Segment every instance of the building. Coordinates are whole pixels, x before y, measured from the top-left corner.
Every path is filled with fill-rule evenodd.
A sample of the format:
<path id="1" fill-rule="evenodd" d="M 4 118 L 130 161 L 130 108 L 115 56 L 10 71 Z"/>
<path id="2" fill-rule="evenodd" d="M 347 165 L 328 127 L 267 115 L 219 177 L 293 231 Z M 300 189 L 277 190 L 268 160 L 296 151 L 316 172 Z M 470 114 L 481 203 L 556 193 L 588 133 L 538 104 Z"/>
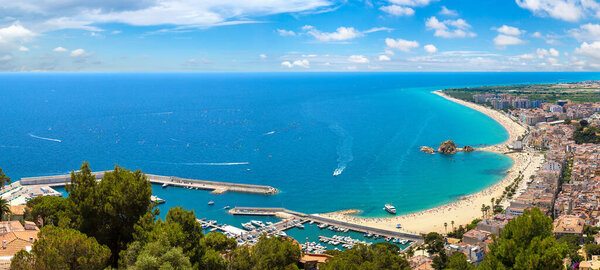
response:
<path id="1" fill-rule="evenodd" d="M 584 261 L 580 262 L 579 267 L 579 269 L 584 270 L 596 270 L 600 269 L 600 256 L 596 255 L 592 255 L 592 259 L 588 261 Z"/>
<path id="2" fill-rule="evenodd" d="M 0 265 L 4 266 L 7 261 L 10 265 L 10 261 L 16 253 L 22 250 L 31 250 L 33 243 L 38 237 L 39 230 L 33 222 L 26 222 L 24 227 L 19 221 L 13 220 L 15 221 L 8 221 L 0 222 L 0 241 L 2 246 L 0 249 Z"/>
<path id="3" fill-rule="evenodd" d="M 571 235 L 582 236 L 584 228 L 584 219 L 575 216 L 569 215 L 564 215 L 566 216 L 561 216 L 556 219 L 555 218 L 553 231 L 556 238 L 566 235 Z"/>
<path id="4" fill-rule="evenodd" d="M 303 264 L 304 268 L 302 269 L 306 269 L 310 270 L 315 269 L 319 269 L 319 265 L 324 263 L 333 256 L 326 254 L 309 254 L 305 253 L 300 259 L 299 263 Z"/>
<path id="5" fill-rule="evenodd" d="M 491 234 L 490 232 L 482 231 L 481 231 L 477 229 L 473 229 L 468 231 L 463 235 L 463 241 L 465 244 L 474 245 L 482 244 L 485 240 L 489 238 Z"/>
<path id="6" fill-rule="evenodd" d="M 411 269 L 416 270 L 434 270 L 434 268 L 430 265 L 434 262 L 430 258 L 422 255 L 418 255 L 408 259 Z"/>

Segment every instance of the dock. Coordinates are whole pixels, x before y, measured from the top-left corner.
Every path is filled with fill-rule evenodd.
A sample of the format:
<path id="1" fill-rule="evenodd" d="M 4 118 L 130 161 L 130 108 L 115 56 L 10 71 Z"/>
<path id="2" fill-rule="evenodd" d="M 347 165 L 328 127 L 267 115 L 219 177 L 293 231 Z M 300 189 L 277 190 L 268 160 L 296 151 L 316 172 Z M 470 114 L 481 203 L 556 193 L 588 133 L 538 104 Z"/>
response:
<path id="1" fill-rule="evenodd" d="M 266 216 L 276 216 L 284 218 L 292 218 L 306 222 L 312 221 L 318 223 L 323 223 L 334 226 L 346 228 L 353 231 L 361 233 L 369 233 L 391 238 L 405 239 L 416 243 L 423 244 L 424 239 L 421 235 L 383 229 L 354 224 L 320 216 L 313 214 L 309 215 L 283 208 L 244 207 L 235 207 L 228 212 L 234 215 L 243 215 Z"/>
<path id="2" fill-rule="evenodd" d="M 166 187 L 170 186 L 181 187 L 190 189 L 209 190 L 216 194 L 221 194 L 227 192 L 236 192 L 270 195 L 276 194 L 280 191 L 272 186 L 244 184 L 225 182 L 211 181 L 183 178 L 172 176 L 165 176 L 150 174 L 146 174 L 147 179 L 154 184 L 159 184 Z M 70 174 L 65 175 L 59 175 L 21 178 L 20 185 L 27 186 L 51 186 L 49 187 L 64 186 L 70 183 Z M 104 175 L 105 171 L 91 173 L 100 181 Z"/>

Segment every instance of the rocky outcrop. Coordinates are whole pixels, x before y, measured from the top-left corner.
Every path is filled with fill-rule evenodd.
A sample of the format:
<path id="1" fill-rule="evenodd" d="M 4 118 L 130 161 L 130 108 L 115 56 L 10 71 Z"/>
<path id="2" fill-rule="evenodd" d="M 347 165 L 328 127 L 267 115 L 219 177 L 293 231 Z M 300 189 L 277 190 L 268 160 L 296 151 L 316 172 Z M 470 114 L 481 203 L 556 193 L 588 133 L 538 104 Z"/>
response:
<path id="1" fill-rule="evenodd" d="M 437 151 L 443 154 L 453 154 L 457 152 L 457 150 L 456 146 L 454 142 L 450 140 L 444 141 L 446 142 L 441 143 Z"/>
<path id="2" fill-rule="evenodd" d="M 462 149 L 463 152 L 468 152 L 466 153 L 470 152 L 473 152 L 475 149 L 473 147 L 469 146 L 464 146 Z"/>
<path id="3" fill-rule="evenodd" d="M 426 153 L 433 154 L 435 153 L 435 150 L 433 148 L 425 146 L 424 145 L 421 149 L 421 151 Z"/>

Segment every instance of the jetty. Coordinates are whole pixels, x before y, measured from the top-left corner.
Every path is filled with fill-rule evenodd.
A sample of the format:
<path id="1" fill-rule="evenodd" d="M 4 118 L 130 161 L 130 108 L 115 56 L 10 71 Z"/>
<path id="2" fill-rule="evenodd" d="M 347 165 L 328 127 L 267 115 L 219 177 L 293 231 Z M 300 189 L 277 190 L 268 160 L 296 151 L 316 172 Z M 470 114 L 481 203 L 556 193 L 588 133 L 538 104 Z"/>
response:
<path id="1" fill-rule="evenodd" d="M 235 207 L 228 212 L 234 215 L 275 216 L 286 219 L 276 224 L 282 224 L 276 229 L 285 230 L 295 226 L 288 223 L 288 227 L 283 222 L 291 220 L 300 220 L 302 223 L 311 221 L 314 223 L 321 223 L 344 228 L 361 233 L 370 233 L 375 235 L 379 235 L 383 237 L 403 239 L 409 240 L 421 244 L 424 240 L 423 236 L 416 234 L 370 227 L 362 225 L 354 224 L 320 216 L 317 214 L 312 214 L 308 215 L 303 213 L 282 208 L 247 207 Z"/>
<path id="2" fill-rule="evenodd" d="M 150 183 L 163 185 L 163 187 L 171 186 L 180 187 L 191 189 L 208 190 L 215 194 L 221 194 L 227 192 L 237 192 L 258 194 L 271 195 L 276 194 L 280 191 L 272 186 L 244 184 L 202 180 L 183 178 L 172 176 L 165 176 L 150 174 L 145 174 Z M 46 186 L 53 187 L 64 186 L 70 183 L 70 174 L 65 175 L 60 175 L 33 177 L 21 178 L 20 184 L 24 186 Z M 91 172 L 99 182 L 107 171 L 101 171 L 99 172 Z"/>

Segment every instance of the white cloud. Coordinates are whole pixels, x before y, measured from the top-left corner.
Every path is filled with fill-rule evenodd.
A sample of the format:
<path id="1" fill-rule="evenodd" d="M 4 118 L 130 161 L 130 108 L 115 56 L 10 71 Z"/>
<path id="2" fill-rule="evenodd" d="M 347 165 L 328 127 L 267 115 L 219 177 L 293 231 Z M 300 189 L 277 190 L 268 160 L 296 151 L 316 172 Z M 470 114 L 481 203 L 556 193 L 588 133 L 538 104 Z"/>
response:
<path id="1" fill-rule="evenodd" d="M 22 43 L 31 41 L 36 35 L 35 33 L 28 29 L 22 26 L 21 24 L 16 23 L 9 26 L 0 29 L 0 47 L 14 47 L 19 48 L 21 43 Z"/>
<path id="2" fill-rule="evenodd" d="M 394 51 L 389 49 L 385 49 L 385 54 L 392 56 L 396 55 L 395 54 Z"/>
<path id="3" fill-rule="evenodd" d="M 517 56 L 519 59 L 526 60 L 530 60 L 535 58 L 535 55 L 533 54 L 524 54 Z"/>
<path id="4" fill-rule="evenodd" d="M 561 56 L 560 55 L 559 51 L 555 50 L 557 49 L 551 48 L 550 48 L 549 51 L 550 56 L 555 57 Z"/>
<path id="5" fill-rule="evenodd" d="M 252 18 L 284 13 L 317 12 L 331 7 L 335 2 L 328 0 L 214 0 L 122 0 L 88 1 L 72 0 L 50 1 L 28 0 L 20 0 L 18 1 L 3 1 L 2 6 L 3 14 L 8 14 L 21 22 L 35 24 L 46 31 L 68 28 L 84 29 L 88 30 L 99 29 L 91 25 L 105 23 L 120 23 L 143 26 L 170 25 L 192 27 L 210 27 L 215 26 L 258 22 Z"/>
<path id="6" fill-rule="evenodd" d="M 261 54 L 258 56 L 262 59 L 266 59 L 267 57 L 267 55 L 265 54 Z"/>
<path id="7" fill-rule="evenodd" d="M 547 16 L 566 21 L 577 21 L 585 17 L 589 13 L 591 13 L 597 17 L 599 16 L 600 6 L 595 0 L 516 0 L 517 5 L 522 8 L 532 11 L 535 15 L 542 16 Z"/>
<path id="8" fill-rule="evenodd" d="M 458 12 L 457 11 L 448 9 L 446 6 L 442 6 L 442 8 L 439 13 L 440 15 L 451 16 L 458 16 Z"/>
<path id="9" fill-rule="evenodd" d="M 402 39 L 398 39 L 386 38 L 385 40 L 387 47 L 396 49 L 404 52 L 408 52 L 413 48 L 419 47 L 419 43 L 416 41 L 410 41 Z"/>
<path id="10" fill-rule="evenodd" d="M 415 11 L 411 8 L 409 7 L 405 7 L 397 5 L 391 5 L 387 6 L 383 6 L 379 9 L 394 16 L 409 16 L 414 15 Z"/>
<path id="11" fill-rule="evenodd" d="M 434 36 L 446 38 L 457 38 L 472 37 L 476 36 L 476 34 L 467 30 L 471 27 L 466 21 L 462 19 L 452 20 L 439 21 L 434 15 L 427 20 L 425 25 L 428 30 L 434 30 Z"/>
<path id="12" fill-rule="evenodd" d="M 580 47 L 575 49 L 575 53 L 588 57 L 592 58 L 596 60 L 600 60 L 600 41 L 596 41 L 592 43 L 583 42 Z"/>
<path id="13" fill-rule="evenodd" d="M 70 56 L 75 57 L 87 57 L 92 55 L 94 53 L 90 52 L 86 52 L 84 49 L 76 49 L 72 51 L 71 50 Z"/>
<path id="14" fill-rule="evenodd" d="M 306 68 L 310 68 L 310 64 L 309 60 L 303 59 L 301 60 L 297 60 L 292 62 L 288 61 L 285 61 L 281 63 L 281 66 L 289 68 L 298 67 Z"/>
<path id="15" fill-rule="evenodd" d="M 352 56 L 348 57 L 348 61 L 354 63 L 369 63 L 370 61 L 365 56 L 361 55 L 350 55 Z"/>
<path id="16" fill-rule="evenodd" d="M 589 24 L 580 25 L 579 28 L 575 28 L 568 31 L 569 34 L 579 41 L 593 41 L 600 40 L 600 25 L 596 24 L 588 23 Z"/>
<path id="17" fill-rule="evenodd" d="M 59 47 L 54 48 L 53 51 L 56 52 L 67 52 L 68 50 L 66 48 L 62 47 L 59 46 Z"/>
<path id="18" fill-rule="evenodd" d="M 389 56 L 385 55 L 380 55 L 378 58 L 379 61 L 390 61 L 391 59 Z"/>
<path id="19" fill-rule="evenodd" d="M 381 31 L 385 31 L 390 32 L 394 30 L 394 29 L 386 27 L 375 27 L 373 28 L 372 28 L 362 32 L 364 34 L 372 33 Z"/>
<path id="20" fill-rule="evenodd" d="M 20 46 L 18 50 L 21 51 L 26 52 L 24 51 L 29 51 L 29 48 L 28 48 L 24 46 Z"/>
<path id="21" fill-rule="evenodd" d="M 0 56 L 0 61 L 8 61 L 12 59 L 12 56 L 8 54 L 5 55 L 1 57 Z"/>
<path id="22" fill-rule="evenodd" d="M 525 31 L 518 29 L 520 28 L 504 25 L 499 28 L 496 29 L 499 33 L 507 35 L 512 35 L 516 36 L 521 34 Z"/>
<path id="23" fill-rule="evenodd" d="M 438 50 L 434 45 L 430 44 L 424 46 L 424 49 L 427 53 L 432 54 L 436 53 Z"/>
<path id="24" fill-rule="evenodd" d="M 419 6 L 426 6 L 430 4 L 431 2 L 435 2 L 438 0 L 387 0 L 390 2 L 399 5 L 416 7 Z"/>
<path id="25" fill-rule="evenodd" d="M 308 25 L 308 26 L 303 27 L 303 30 L 307 30 L 307 34 L 311 35 L 320 41 L 324 42 L 339 41 L 344 41 L 353 39 L 359 37 L 363 36 L 363 33 L 359 31 L 352 27 L 341 27 L 337 28 L 335 32 L 328 33 L 326 32 L 322 32 L 318 30 L 313 27 Z"/>
<path id="26" fill-rule="evenodd" d="M 280 36 L 296 36 L 296 33 L 294 31 L 290 30 L 281 29 L 277 29 L 278 32 Z"/>
<path id="27" fill-rule="evenodd" d="M 543 37 L 541 33 L 540 32 L 536 32 L 532 34 L 532 37 L 538 38 L 542 38 Z"/>
<path id="28" fill-rule="evenodd" d="M 524 41 L 517 37 L 513 36 L 503 35 L 504 34 L 500 34 L 493 39 L 495 45 L 499 47 L 503 47 L 511 45 L 517 45 L 522 44 L 525 42 Z"/>

